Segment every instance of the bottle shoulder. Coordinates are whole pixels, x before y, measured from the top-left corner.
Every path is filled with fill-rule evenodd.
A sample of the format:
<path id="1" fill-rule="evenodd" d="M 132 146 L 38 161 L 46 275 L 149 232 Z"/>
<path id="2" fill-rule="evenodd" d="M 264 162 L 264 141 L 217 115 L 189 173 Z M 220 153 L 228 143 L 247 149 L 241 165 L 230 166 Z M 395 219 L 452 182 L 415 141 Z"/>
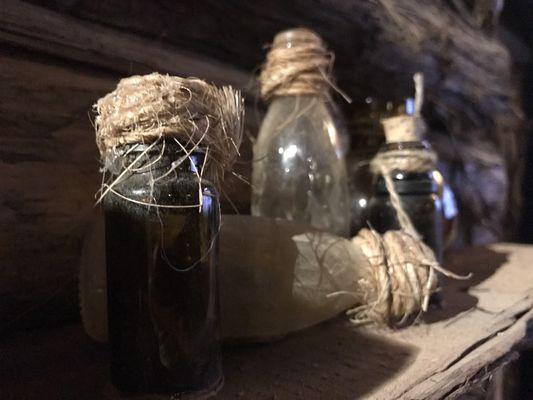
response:
<path id="1" fill-rule="evenodd" d="M 199 203 L 199 194 L 201 191 L 203 197 L 218 198 L 218 193 L 216 187 L 212 182 L 205 179 L 199 179 L 195 174 L 189 173 L 179 173 L 154 181 L 157 177 L 148 173 L 142 174 L 132 174 L 113 186 L 112 191 L 106 195 L 104 204 L 119 201 L 129 201 L 141 205 L 194 205 Z"/>
<path id="2" fill-rule="evenodd" d="M 324 98 L 317 96 L 285 96 L 274 98 L 269 105 L 263 121 L 262 126 L 268 125 L 273 120 L 278 121 L 282 120 L 288 122 L 293 122 L 303 120 L 333 120 L 331 111 L 327 105 Z"/>
<path id="3" fill-rule="evenodd" d="M 280 97 L 273 100 L 262 123 L 254 149 L 256 157 L 274 156 L 277 151 L 280 157 L 287 156 L 295 152 L 299 154 L 315 154 L 322 153 L 324 157 L 340 158 L 340 145 L 338 128 L 327 106 L 320 97 L 310 96 L 292 96 L 290 97 Z"/>

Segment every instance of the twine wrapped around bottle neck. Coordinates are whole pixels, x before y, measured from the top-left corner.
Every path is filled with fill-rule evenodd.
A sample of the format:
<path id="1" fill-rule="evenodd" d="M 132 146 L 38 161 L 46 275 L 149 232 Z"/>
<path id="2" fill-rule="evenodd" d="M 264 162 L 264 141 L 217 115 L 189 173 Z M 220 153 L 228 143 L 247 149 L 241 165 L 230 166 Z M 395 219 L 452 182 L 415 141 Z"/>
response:
<path id="1" fill-rule="evenodd" d="M 412 149 L 407 149 L 379 152 L 372 160 L 370 166 L 373 173 L 382 175 L 394 209 L 396 213 L 400 227 L 415 238 L 421 240 L 420 236 L 414 227 L 404 208 L 393 183 L 392 176 L 393 171 L 398 170 L 408 172 L 423 172 L 430 171 L 436 167 L 437 158 L 435 153 L 428 149 Z M 415 86 L 415 92 L 414 111 L 413 115 L 401 115 L 381 120 L 384 129 L 387 143 L 413 142 L 422 140 L 426 128 L 425 123 L 421 116 L 421 112 L 424 96 L 424 81 L 423 74 L 419 72 L 414 74 L 413 78 Z"/>
<path id="2" fill-rule="evenodd" d="M 331 78 L 331 71 L 333 63 L 333 54 L 327 50 L 323 41 L 316 33 L 304 28 L 298 28 L 279 33 L 275 37 L 259 77 L 261 98 L 268 100 L 275 96 L 302 95 L 308 94 L 315 95 L 327 95 L 329 87 L 333 86 Z"/>
<path id="3" fill-rule="evenodd" d="M 414 237 L 420 238 L 418 233 L 414 227 L 402 204 L 400 197 L 395 188 L 392 177 L 393 171 L 418 172 L 425 172 L 430 171 L 436 168 L 437 157 L 435 152 L 429 149 L 423 148 L 418 149 L 404 149 L 384 151 L 378 152 L 372 160 L 370 164 L 371 171 L 375 174 L 379 174 L 383 176 L 387 190 L 390 196 L 391 203 L 396 212 L 400 227 Z M 388 143 L 401 142 L 409 142 L 421 140 L 425 127 L 421 117 L 403 115 L 382 120 L 384 126 L 386 137 Z"/>
<path id="4" fill-rule="evenodd" d="M 174 138 L 182 145 L 185 152 L 189 153 L 198 148 L 204 149 L 208 154 L 205 167 L 214 170 L 212 175 L 216 178 L 222 176 L 224 171 L 230 170 L 237 155 L 241 141 L 244 107 L 240 92 L 228 87 L 218 88 L 199 79 L 178 77 L 153 73 L 145 76 L 133 76 L 121 80 L 114 91 L 99 99 L 94 107 L 97 113 L 95 123 L 97 144 L 103 159 L 113 154 L 120 145 L 135 143 L 150 144 L 162 139 Z"/>

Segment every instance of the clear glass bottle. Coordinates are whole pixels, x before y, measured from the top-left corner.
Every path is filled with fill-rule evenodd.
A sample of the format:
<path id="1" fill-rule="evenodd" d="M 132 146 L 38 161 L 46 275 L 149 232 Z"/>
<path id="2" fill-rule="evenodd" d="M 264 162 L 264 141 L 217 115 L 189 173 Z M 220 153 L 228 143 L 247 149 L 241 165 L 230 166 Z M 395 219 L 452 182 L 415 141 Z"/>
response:
<path id="1" fill-rule="evenodd" d="M 284 53 L 284 61 L 274 69 L 263 70 L 262 80 L 277 79 L 290 71 L 296 71 L 289 80 L 280 84 L 281 92 L 274 91 L 271 96 L 272 100 L 262 124 L 254 148 L 254 161 L 252 175 L 252 192 L 251 209 L 252 215 L 286 219 L 344 236 L 349 234 L 350 216 L 347 175 L 340 136 L 327 101 L 328 71 L 321 69 L 313 70 L 314 65 L 328 63 L 328 54 L 324 44 L 318 35 L 306 29 L 296 29 L 278 33 L 266 61 L 273 64 L 279 59 L 272 54 Z M 308 70 L 303 70 L 303 60 L 297 55 L 310 53 L 314 56 Z M 302 86 L 310 86 L 314 90 L 302 90 Z"/>
<path id="2" fill-rule="evenodd" d="M 168 140 L 163 147 L 159 144 L 145 154 L 133 170 L 104 197 L 108 301 L 109 333 L 111 352 L 111 380 L 115 387 L 124 392 L 173 394 L 187 392 L 210 392 L 220 386 L 223 381 L 219 345 L 219 312 L 217 278 L 219 216 L 218 192 L 208 179 L 199 180 L 198 173 L 205 157 L 203 151 L 195 151 L 173 170 L 173 162 L 183 157 L 183 150 L 172 140 Z M 122 146 L 119 150 L 122 155 L 115 158 L 110 171 L 117 177 L 127 165 L 148 148 L 144 144 Z"/>

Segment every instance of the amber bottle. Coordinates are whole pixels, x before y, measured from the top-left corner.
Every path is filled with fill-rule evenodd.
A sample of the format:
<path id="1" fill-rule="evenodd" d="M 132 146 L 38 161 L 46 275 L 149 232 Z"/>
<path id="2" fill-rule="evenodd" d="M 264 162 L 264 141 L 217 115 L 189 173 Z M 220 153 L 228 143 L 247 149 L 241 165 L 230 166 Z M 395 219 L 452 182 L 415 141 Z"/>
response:
<path id="1" fill-rule="evenodd" d="M 109 168 L 115 177 L 120 176 L 133 160 L 139 159 L 104 198 L 106 245 L 109 333 L 111 352 L 111 380 L 115 387 L 124 392 L 174 394 L 178 393 L 212 391 L 221 385 L 223 379 L 219 346 L 219 312 L 217 278 L 219 214 L 218 193 L 204 173 L 201 179 L 199 173 L 204 161 L 204 152 L 196 151 L 187 156 L 173 139 L 155 146 L 136 144 L 118 148 Z"/>

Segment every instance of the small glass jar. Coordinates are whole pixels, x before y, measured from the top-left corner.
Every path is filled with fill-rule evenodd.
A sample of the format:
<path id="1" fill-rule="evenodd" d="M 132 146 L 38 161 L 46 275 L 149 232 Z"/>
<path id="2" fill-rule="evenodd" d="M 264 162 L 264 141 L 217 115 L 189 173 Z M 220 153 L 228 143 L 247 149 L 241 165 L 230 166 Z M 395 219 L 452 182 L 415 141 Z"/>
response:
<path id="1" fill-rule="evenodd" d="M 115 387 L 124 392 L 173 394 L 177 393 L 215 391 L 223 382 L 219 341 L 219 312 L 217 278 L 219 215 L 218 194 L 214 186 L 205 176 L 199 177 L 204 161 L 204 153 L 199 150 L 187 156 L 172 138 L 148 150 L 148 145 L 137 144 L 121 146 L 109 169 L 116 179 L 135 158 L 141 158 L 104 198 L 108 301 L 109 336 L 111 349 L 111 380 Z"/>
<path id="2" fill-rule="evenodd" d="M 438 178 L 439 174 L 437 170 L 431 170 L 420 172 L 412 172 L 397 170 L 392 172 L 392 178 L 394 186 L 401 200 L 402 205 L 422 239 L 434 252 L 438 262 L 442 262 L 443 250 L 443 217 L 442 204 L 439 196 L 440 190 Z M 384 178 L 380 175 L 374 175 L 374 193 L 370 200 L 367 210 L 367 218 L 372 228 L 381 233 L 391 230 L 400 228 L 395 210 L 391 203 L 388 191 L 386 188 Z M 399 150 L 419 150 L 428 151 L 432 150 L 427 142 L 419 141 L 399 142 L 386 143 L 381 147 L 380 152 Z"/>

